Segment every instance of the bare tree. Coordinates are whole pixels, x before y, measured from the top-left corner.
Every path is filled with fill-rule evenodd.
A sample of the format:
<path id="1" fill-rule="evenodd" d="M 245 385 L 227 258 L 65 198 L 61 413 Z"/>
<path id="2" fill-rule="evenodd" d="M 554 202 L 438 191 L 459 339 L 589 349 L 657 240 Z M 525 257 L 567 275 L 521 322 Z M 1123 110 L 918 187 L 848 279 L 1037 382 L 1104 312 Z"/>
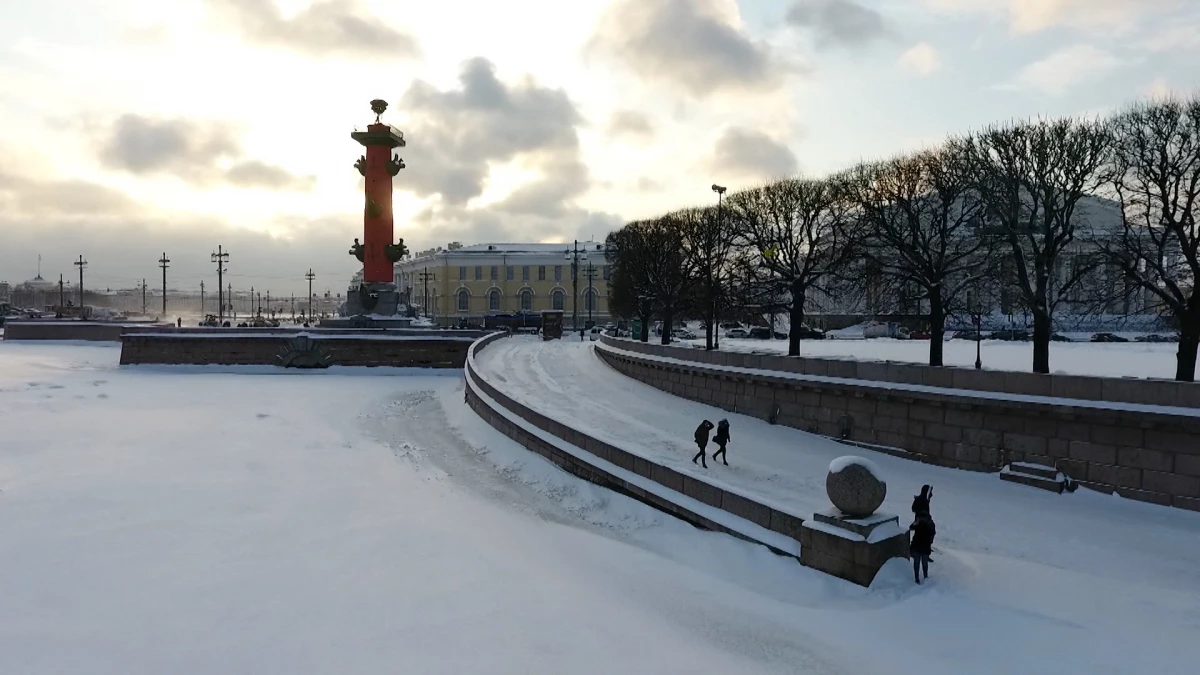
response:
<path id="1" fill-rule="evenodd" d="M 1154 304 L 1177 320 L 1180 332 L 1176 380 L 1194 382 L 1200 333 L 1200 300 L 1195 293 L 1195 284 L 1200 275 L 1200 233 L 1197 229 L 1197 217 L 1200 212 L 1200 96 L 1189 99 L 1138 104 L 1110 119 L 1113 142 L 1110 158 L 1112 192 L 1121 207 L 1121 230 L 1118 236 L 1096 238 L 1109 263 L 1118 267 L 1124 277 L 1156 299 Z"/>
<path id="2" fill-rule="evenodd" d="M 845 184 L 855 209 L 859 249 L 864 257 L 907 294 L 907 302 L 927 300 L 929 304 L 930 343 L 929 364 L 943 366 L 943 341 L 946 316 L 957 309 L 967 289 L 976 287 L 988 261 L 990 246 L 980 227 L 982 206 L 966 156 L 958 147 L 924 152 L 879 163 L 859 166 L 846 174 Z"/>
<path id="3" fill-rule="evenodd" d="M 648 280 L 648 246 L 645 241 L 645 222 L 635 222 L 607 235 L 605 249 L 606 260 L 610 268 L 610 309 L 619 315 L 639 319 L 641 324 L 640 333 L 635 338 L 645 342 L 649 336 L 649 325 L 653 315 L 652 297 L 645 291 Z"/>
<path id="4" fill-rule="evenodd" d="M 733 240 L 732 230 L 725 222 L 719 209 L 714 207 L 686 209 L 673 215 L 681 224 L 685 251 L 689 265 L 696 273 L 696 307 L 706 328 L 706 349 L 714 349 L 714 333 L 720 308 L 726 303 L 725 290 L 730 279 L 731 267 L 729 263 Z"/>
<path id="5" fill-rule="evenodd" d="M 1011 252 L 1018 289 L 1033 317 L 1033 372 L 1049 373 L 1049 347 L 1055 309 L 1097 262 L 1097 257 L 1079 253 L 1066 262 L 1064 258 L 1081 224 L 1086 228 L 1088 214 L 1079 208 L 1083 198 L 1094 194 L 1103 181 L 1102 169 L 1109 141 L 1106 127 L 1096 122 L 1065 119 L 1022 123 L 989 129 L 971 137 L 950 143 L 952 151 L 964 153 L 970 160 L 989 223 Z"/>
<path id="6" fill-rule="evenodd" d="M 849 240 L 844 226 L 847 210 L 844 196 L 831 180 L 789 179 L 735 194 L 727 200 L 730 222 L 762 268 L 767 285 L 783 285 L 790 293 L 790 313 L 789 356 L 799 356 L 800 331 L 804 320 L 805 296 L 812 289 L 822 289 L 822 284 L 843 264 L 850 254 Z"/>

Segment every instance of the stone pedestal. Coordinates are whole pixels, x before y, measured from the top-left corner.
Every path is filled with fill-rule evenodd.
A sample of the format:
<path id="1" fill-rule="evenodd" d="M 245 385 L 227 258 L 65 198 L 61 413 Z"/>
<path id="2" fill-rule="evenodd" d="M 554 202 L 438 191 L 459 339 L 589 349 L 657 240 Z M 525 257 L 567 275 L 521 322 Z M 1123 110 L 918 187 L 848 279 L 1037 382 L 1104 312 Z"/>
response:
<path id="1" fill-rule="evenodd" d="M 900 527 L 898 516 L 880 512 L 864 518 L 850 518 L 836 509 L 815 513 L 813 518 L 804 522 L 800 534 L 801 554 L 800 561 L 804 565 L 863 586 L 869 586 L 877 573 L 887 560 L 898 557 L 908 558 L 909 539 L 906 531 Z"/>
<path id="2" fill-rule="evenodd" d="M 400 302 L 400 295 L 394 283 L 386 282 L 365 282 L 356 290 L 348 292 L 345 307 L 346 316 L 351 317 L 363 315 L 377 315 L 390 317 L 397 315 Z"/>

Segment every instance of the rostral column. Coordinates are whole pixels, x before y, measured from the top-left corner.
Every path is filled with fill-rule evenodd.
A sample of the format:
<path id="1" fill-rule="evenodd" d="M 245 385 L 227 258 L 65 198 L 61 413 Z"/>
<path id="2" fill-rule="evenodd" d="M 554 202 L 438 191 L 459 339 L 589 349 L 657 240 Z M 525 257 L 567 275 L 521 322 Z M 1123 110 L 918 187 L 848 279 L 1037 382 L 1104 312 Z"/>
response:
<path id="1" fill-rule="evenodd" d="M 350 253 L 363 263 L 363 282 L 357 299 L 360 305 L 354 313 L 396 314 L 399 299 L 393 280 L 393 264 L 401 259 L 407 252 L 402 238 L 393 244 L 392 179 L 406 166 L 401 158 L 392 156 L 392 149 L 406 147 L 403 133 L 390 125 L 381 122 L 380 117 L 387 108 L 387 102 L 378 99 L 371 101 L 371 108 L 376 116 L 375 122 L 368 125 L 366 131 L 353 131 L 351 137 L 365 147 L 365 153 L 355 162 L 355 167 L 365 179 L 364 229 L 362 243 L 356 238 Z"/>

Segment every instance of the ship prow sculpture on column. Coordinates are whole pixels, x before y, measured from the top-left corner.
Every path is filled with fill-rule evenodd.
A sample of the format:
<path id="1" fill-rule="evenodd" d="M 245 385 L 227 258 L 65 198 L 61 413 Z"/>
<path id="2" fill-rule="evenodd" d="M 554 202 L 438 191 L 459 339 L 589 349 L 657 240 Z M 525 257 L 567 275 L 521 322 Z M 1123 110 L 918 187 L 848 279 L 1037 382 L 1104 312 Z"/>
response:
<path id="1" fill-rule="evenodd" d="M 375 114 L 375 121 L 367 125 L 366 131 L 353 130 L 350 137 L 365 148 L 365 152 L 353 165 L 365 180 L 364 228 L 362 240 L 356 237 L 348 253 L 363 264 L 362 282 L 348 293 L 343 318 L 322 322 L 322 325 L 349 325 L 356 327 L 407 327 L 411 320 L 397 315 L 400 297 L 394 282 L 393 265 L 408 254 L 403 239 L 395 240 L 392 201 L 393 179 L 405 165 L 401 158 L 392 154 L 392 149 L 406 147 L 403 132 L 379 119 L 388 107 L 384 100 L 371 100 L 371 109 Z"/>

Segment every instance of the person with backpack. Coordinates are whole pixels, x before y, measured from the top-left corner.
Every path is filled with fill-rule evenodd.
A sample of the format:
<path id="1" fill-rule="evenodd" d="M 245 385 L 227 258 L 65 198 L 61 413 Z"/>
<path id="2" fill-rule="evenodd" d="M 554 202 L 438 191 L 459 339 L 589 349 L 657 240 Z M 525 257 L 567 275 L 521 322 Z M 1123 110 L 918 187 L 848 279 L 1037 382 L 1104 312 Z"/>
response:
<path id="1" fill-rule="evenodd" d="M 709 432 L 713 429 L 713 425 L 709 420 L 704 420 L 695 431 L 694 438 L 699 450 L 697 454 L 693 457 L 692 462 L 696 463 L 698 458 L 704 468 L 707 468 L 705 456 L 705 452 L 709 439 Z"/>
<path id="2" fill-rule="evenodd" d="M 723 463 L 728 466 L 726 451 L 726 447 L 730 439 L 730 426 L 727 419 L 721 419 L 716 428 L 716 433 L 713 440 L 717 445 L 719 449 L 713 455 L 714 463 L 719 455 Z"/>
<path id="3" fill-rule="evenodd" d="M 910 555 L 913 561 L 914 577 L 917 584 L 922 584 L 922 575 L 926 580 L 928 576 L 928 565 L 936 530 L 933 520 L 927 515 L 919 516 L 909 529 L 912 534 L 910 542 Z"/>

